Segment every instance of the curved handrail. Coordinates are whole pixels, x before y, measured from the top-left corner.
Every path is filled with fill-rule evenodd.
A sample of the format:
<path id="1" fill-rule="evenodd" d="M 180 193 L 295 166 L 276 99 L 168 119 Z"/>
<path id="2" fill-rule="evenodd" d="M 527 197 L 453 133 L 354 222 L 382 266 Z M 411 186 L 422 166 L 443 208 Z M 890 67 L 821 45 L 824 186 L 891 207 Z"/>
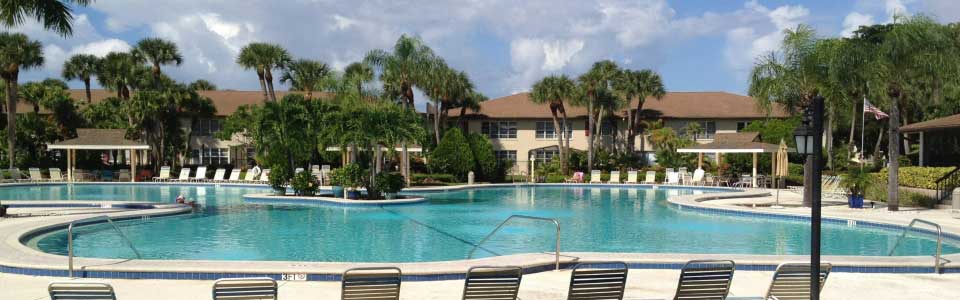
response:
<path id="1" fill-rule="evenodd" d="M 512 215 L 503 221 L 492 231 L 477 243 L 474 246 L 468 253 L 467 259 L 471 259 L 476 250 L 503 227 L 507 223 L 514 218 L 536 220 L 547 221 L 554 222 L 556 229 L 556 236 L 555 240 L 556 244 L 555 249 L 555 267 L 558 271 L 560 268 L 560 225 L 558 219 L 540 217 L 523 215 Z"/>
<path id="2" fill-rule="evenodd" d="M 138 259 L 142 259 L 142 256 L 132 243 L 113 221 L 108 215 L 102 215 L 73 221 L 69 224 L 67 229 L 68 239 L 68 276 L 72 278 L 73 276 L 74 266 L 73 259 L 74 261 L 73 240 L 73 228 L 76 223 L 86 223 L 98 219 L 105 219 L 117 232 L 125 242 L 129 248 L 133 251 Z"/>
<path id="3" fill-rule="evenodd" d="M 898 238 L 895 244 L 891 249 L 888 254 L 888 256 L 892 256 L 897 248 L 901 243 L 903 239 L 911 228 L 917 223 L 925 224 L 936 228 L 937 236 L 937 245 L 934 264 L 934 269 L 935 273 L 939 273 L 940 271 L 942 248 L 942 230 L 939 224 L 928 221 L 921 219 L 913 219 L 906 228 L 905 227 L 902 233 Z"/>

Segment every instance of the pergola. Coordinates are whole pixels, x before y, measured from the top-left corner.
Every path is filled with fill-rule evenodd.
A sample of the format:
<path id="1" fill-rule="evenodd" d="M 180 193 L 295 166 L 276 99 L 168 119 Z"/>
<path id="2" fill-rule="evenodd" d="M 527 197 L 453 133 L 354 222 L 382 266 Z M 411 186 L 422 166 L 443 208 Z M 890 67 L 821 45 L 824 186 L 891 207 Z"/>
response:
<path id="1" fill-rule="evenodd" d="M 712 142 L 704 144 L 699 144 L 691 147 L 676 149 L 680 153 L 698 153 L 698 168 L 702 168 L 703 158 L 703 153 L 714 153 L 718 164 L 722 161 L 722 155 L 729 153 L 748 153 L 752 154 L 752 186 L 757 187 L 757 166 L 759 153 L 776 153 L 779 149 L 779 145 L 764 143 L 760 142 L 760 137 L 758 132 L 742 132 L 740 133 L 717 133 Z M 776 174 L 777 164 L 771 164 L 771 174 Z"/>
<path id="2" fill-rule="evenodd" d="M 77 129 L 77 137 L 75 138 L 47 145 L 47 149 L 52 150 L 67 150 L 67 177 L 69 181 L 74 181 L 74 169 L 76 158 L 76 150 L 130 150 L 130 154 L 131 181 L 135 181 L 138 156 L 137 150 L 149 150 L 150 146 L 141 142 L 127 139 L 125 139 L 125 129 Z"/>

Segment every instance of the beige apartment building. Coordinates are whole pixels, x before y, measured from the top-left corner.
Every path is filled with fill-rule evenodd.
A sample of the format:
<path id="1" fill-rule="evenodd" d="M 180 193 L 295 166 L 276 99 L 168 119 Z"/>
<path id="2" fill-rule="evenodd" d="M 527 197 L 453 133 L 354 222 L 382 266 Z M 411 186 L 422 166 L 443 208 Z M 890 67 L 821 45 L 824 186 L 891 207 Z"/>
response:
<path id="1" fill-rule="evenodd" d="M 529 160 L 544 161 L 550 160 L 558 153 L 557 138 L 548 104 L 537 104 L 531 101 L 529 92 L 512 95 L 482 102 L 478 112 L 468 111 L 465 116 L 468 132 L 484 134 L 490 139 L 499 158 L 515 161 L 514 173 L 522 173 L 529 168 Z M 726 133 L 739 132 L 752 121 L 768 118 L 783 118 L 789 116 L 782 108 L 776 107 L 769 115 L 758 108 L 753 98 L 724 92 L 671 92 L 661 99 L 650 98 L 645 101 L 642 114 L 646 120 L 662 120 L 665 127 L 671 127 L 679 134 L 684 134 L 683 128 L 693 121 L 699 123 L 704 133 L 694 137 L 700 143 L 711 142 L 716 133 Z M 626 138 L 627 112 L 626 108 L 602 119 L 600 141 L 607 148 L 619 147 Z M 586 151 L 588 135 L 586 128 L 587 117 L 585 108 L 567 105 L 568 131 L 571 137 L 570 148 Z M 651 161 L 655 161 L 654 150 L 646 135 L 637 135 L 634 150 L 641 152 Z M 451 119 L 459 118 L 459 109 L 449 111 Z M 636 111 L 636 99 L 628 108 Z"/>

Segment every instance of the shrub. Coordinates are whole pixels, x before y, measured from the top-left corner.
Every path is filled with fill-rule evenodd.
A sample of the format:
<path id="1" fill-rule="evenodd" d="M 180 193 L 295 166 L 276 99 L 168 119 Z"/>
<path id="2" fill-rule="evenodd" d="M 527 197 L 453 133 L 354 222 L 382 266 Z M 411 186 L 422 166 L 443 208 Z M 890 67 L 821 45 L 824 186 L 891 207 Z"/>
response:
<path id="1" fill-rule="evenodd" d="M 365 181 L 365 173 L 359 164 L 355 163 L 351 163 L 339 169 L 342 173 L 342 182 L 343 186 L 351 188 L 356 188 L 364 185 Z"/>
<path id="2" fill-rule="evenodd" d="M 452 174 L 461 180 L 465 179 L 467 174 L 475 165 L 475 161 L 469 145 L 466 139 L 458 128 L 454 128 L 447 131 L 434 151 L 431 155 L 431 159 L 428 162 L 431 170 L 435 172 Z"/>
<path id="3" fill-rule="evenodd" d="M 863 196 L 865 192 L 875 181 L 872 175 L 866 171 L 862 171 L 858 168 L 854 168 L 849 170 L 847 175 L 841 177 L 841 185 L 847 190 L 849 195 L 854 196 Z"/>
<path id="4" fill-rule="evenodd" d="M 279 194 L 284 194 L 286 191 L 286 185 L 292 176 L 291 176 L 289 171 L 282 167 L 277 168 L 273 168 L 268 176 L 270 186 L 273 190 Z"/>
<path id="5" fill-rule="evenodd" d="M 338 168 L 331 171 L 330 171 L 328 176 L 330 185 L 335 186 L 344 186 L 345 181 L 346 181 L 344 172 L 343 168 Z"/>
<path id="6" fill-rule="evenodd" d="M 546 176 L 546 182 L 549 183 L 564 183 L 567 178 L 564 176 L 560 174 L 551 174 Z"/>
<path id="7" fill-rule="evenodd" d="M 936 187 L 935 181 L 952 170 L 952 167 L 900 167 L 898 172 L 899 186 L 929 189 L 935 189 Z M 877 177 L 884 182 L 886 182 L 888 177 L 888 170 L 885 168 L 878 173 Z"/>
<path id="8" fill-rule="evenodd" d="M 313 196 L 319 188 L 319 183 L 314 175 L 305 171 L 295 174 L 291 180 L 290 185 L 296 195 L 303 196 Z"/>
<path id="9" fill-rule="evenodd" d="M 395 193 L 400 192 L 404 188 L 405 184 L 405 180 L 403 176 L 398 173 L 394 172 L 381 172 L 376 175 L 375 184 L 377 190 L 384 193 Z"/>
<path id="10" fill-rule="evenodd" d="M 494 181 L 498 177 L 497 173 L 497 166 L 498 162 L 494 153 L 492 143 L 483 135 L 474 133 L 469 135 L 468 140 L 475 163 L 474 170 L 478 179 L 485 181 Z"/>
<path id="11" fill-rule="evenodd" d="M 458 182 L 454 175 L 448 174 L 432 174 L 414 173 L 411 178 L 412 181 L 418 184 L 431 183 L 453 183 Z"/>

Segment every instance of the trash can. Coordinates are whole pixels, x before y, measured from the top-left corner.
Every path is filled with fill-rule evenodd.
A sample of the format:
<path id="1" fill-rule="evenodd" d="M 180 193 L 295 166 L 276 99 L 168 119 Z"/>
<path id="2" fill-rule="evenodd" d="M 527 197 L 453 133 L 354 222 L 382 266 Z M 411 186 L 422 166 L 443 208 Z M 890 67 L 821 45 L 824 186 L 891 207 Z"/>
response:
<path id="1" fill-rule="evenodd" d="M 469 185 L 473 185 L 474 183 L 475 176 L 473 171 L 469 171 L 471 172 L 468 172 L 468 180 L 467 184 Z"/>

